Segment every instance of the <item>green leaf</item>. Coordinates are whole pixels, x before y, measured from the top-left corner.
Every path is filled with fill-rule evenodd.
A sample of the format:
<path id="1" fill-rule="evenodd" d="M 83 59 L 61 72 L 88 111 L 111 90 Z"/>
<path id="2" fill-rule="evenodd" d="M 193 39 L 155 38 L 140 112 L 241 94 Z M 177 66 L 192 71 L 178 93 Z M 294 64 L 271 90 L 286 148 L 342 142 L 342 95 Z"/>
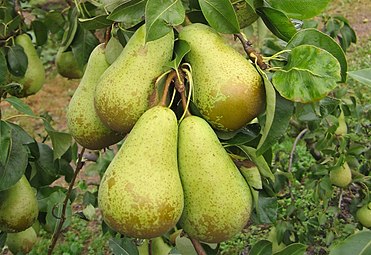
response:
<path id="1" fill-rule="evenodd" d="M 266 240 L 260 240 L 252 247 L 249 253 L 249 255 L 272 255 L 272 244 L 270 241 Z"/>
<path id="2" fill-rule="evenodd" d="M 242 165 L 242 166 L 239 167 L 241 174 L 242 174 L 249 185 L 251 187 L 255 189 L 262 189 L 262 183 L 261 176 L 259 170 L 256 166 L 248 167 L 246 167 Z"/>
<path id="3" fill-rule="evenodd" d="M 263 75 L 264 79 L 267 106 L 266 109 L 266 118 L 265 125 L 263 130 L 262 137 L 259 142 L 256 153 L 258 157 L 261 155 L 275 144 L 278 140 L 286 131 L 294 109 L 294 105 L 291 101 L 287 100 L 282 97 L 275 91 L 273 86 L 270 82 L 265 75 Z"/>
<path id="4" fill-rule="evenodd" d="M 123 47 L 119 40 L 116 38 L 112 36 L 108 42 L 106 46 L 105 53 L 106 61 L 110 64 L 112 64 L 117 58 L 121 53 L 123 49 Z"/>
<path id="5" fill-rule="evenodd" d="M 237 131 L 227 132 L 220 131 L 216 131 L 216 133 L 220 139 L 225 140 L 226 140 L 223 144 L 225 143 L 229 145 L 243 145 L 254 140 L 255 139 L 260 135 L 260 125 L 257 123 L 251 123 L 253 124 L 249 124 L 246 126 Z"/>
<path id="6" fill-rule="evenodd" d="M 305 255 L 306 253 L 307 245 L 300 243 L 294 243 L 289 245 L 282 250 L 276 253 L 273 254 L 275 255 Z"/>
<path id="7" fill-rule="evenodd" d="M 27 166 L 28 160 L 28 155 L 27 150 L 23 143 L 22 139 L 23 135 L 20 130 L 12 128 L 11 133 L 11 144 L 9 149 L 8 147 L 8 152 L 7 161 L 3 165 L 0 161 L 0 191 L 8 189 L 12 186 L 21 178 L 24 173 Z M 8 124 L 10 128 L 12 126 L 8 123 L 5 123 Z M 2 126 L 5 125 L 2 121 Z"/>
<path id="8" fill-rule="evenodd" d="M 266 197 L 259 195 L 258 205 L 256 209 L 257 215 L 257 216 L 259 223 L 265 223 L 269 224 L 275 222 L 277 218 L 277 206 L 278 208 L 277 198 L 271 197 Z"/>
<path id="9" fill-rule="evenodd" d="M 54 181 L 59 177 L 58 172 L 58 168 L 54 160 L 53 155 L 53 150 L 47 145 L 42 143 L 38 143 L 39 157 L 35 161 L 30 163 L 32 167 L 33 174 L 30 180 L 31 185 L 35 187 L 40 187 L 45 186 L 50 184 Z"/>
<path id="10" fill-rule="evenodd" d="M 221 33 L 229 33 L 227 34 L 239 33 L 240 31 L 239 23 L 235 12 L 233 6 L 229 0 L 198 0 L 203 14 L 206 19 L 211 27 L 212 27 L 217 31 Z"/>
<path id="11" fill-rule="evenodd" d="M 279 38 L 285 41 L 289 41 L 291 38 L 297 31 L 295 27 L 291 22 L 289 18 L 282 12 L 276 9 L 275 9 L 268 7 L 259 7 L 258 9 L 257 7 L 257 12 L 260 16 L 265 24 L 271 32 Z"/>
<path id="12" fill-rule="evenodd" d="M 80 18 L 78 19 L 82 28 L 86 30 L 93 30 L 105 28 L 110 26 L 113 22 L 114 21 L 109 20 L 107 14 L 103 14 L 90 18 Z"/>
<path id="13" fill-rule="evenodd" d="M 147 0 L 136 0 L 132 1 L 128 1 L 121 4 L 113 10 L 111 14 L 107 17 L 110 20 L 118 22 L 122 22 L 123 28 L 127 29 L 132 27 L 136 25 L 141 22 L 144 18 L 145 12 L 145 7 L 147 3 Z"/>
<path id="14" fill-rule="evenodd" d="M 109 246 L 112 251 L 114 255 L 137 255 L 139 254 L 138 249 L 137 249 L 135 244 L 128 238 L 126 237 L 121 239 L 116 237 L 114 238 L 109 239 Z"/>
<path id="15" fill-rule="evenodd" d="M 65 194 L 61 191 L 63 190 L 59 190 L 57 191 L 52 193 L 47 199 L 47 211 L 45 229 L 49 232 L 54 232 L 60 221 L 60 219 L 59 219 L 54 216 L 60 217 L 62 211 L 63 203 L 65 198 Z M 66 219 L 62 227 L 62 230 L 69 226 L 71 223 L 72 212 L 70 200 L 69 202 L 68 200 L 66 214 Z"/>
<path id="16" fill-rule="evenodd" d="M 148 0 L 145 9 L 146 33 L 146 42 L 152 41 L 160 38 L 164 36 L 171 31 L 173 26 L 180 25 L 184 21 L 185 17 L 185 10 L 181 1 L 182 0 L 165 0 L 161 1 L 153 0 Z"/>
<path id="17" fill-rule="evenodd" d="M 52 142 L 54 153 L 54 159 L 57 159 L 61 157 L 69 148 L 72 144 L 73 140 L 72 141 L 72 137 L 70 134 L 56 131 L 52 127 L 48 122 L 44 120 L 44 123 L 45 129 L 50 137 Z"/>
<path id="18" fill-rule="evenodd" d="M 190 239 L 184 236 L 181 237 L 180 235 L 178 236 L 177 236 L 175 241 L 176 245 L 176 249 L 178 250 L 180 254 L 195 255 L 197 255 L 197 252 L 196 252 L 194 247 Z"/>
<path id="19" fill-rule="evenodd" d="M 301 19 L 299 20 L 308 19 L 316 16 L 319 14 L 321 14 L 331 0 L 320 0 L 322 1 L 314 0 L 266 0 L 273 8 L 278 9 L 285 13 L 288 17 L 296 19 Z"/>
<path id="20" fill-rule="evenodd" d="M 177 40 L 174 45 L 174 51 L 175 57 L 171 62 L 167 64 L 167 66 L 174 69 L 174 70 L 178 69 L 178 68 L 182 61 L 185 55 L 190 51 L 190 47 L 188 43 L 186 41 L 182 40 Z"/>
<path id="21" fill-rule="evenodd" d="M 60 51 L 63 52 L 67 50 L 70 46 L 72 42 L 73 42 L 78 29 L 78 11 L 76 7 L 73 8 L 68 11 L 68 19 L 67 28 L 66 28 L 61 42 Z"/>
<path id="22" fill-rule="evenodd" d="M 9 72 L 8 70 L 6 57 L 3 49 L 0 49 L 0 88 L 2 84 L 6 84 L 8 82 L 7 80 Z"/>
<path id="23" fill-rule="evenodd" d="M 35 34 L 36 38 L 36 44 L 38 45 L 42 45 L 46 43 L 48 38 L 48 29 L 46 25 L 42 21 L 38 20 L 34 20 L 33 22 L 32 20 L 31 26 Z"/>
<path id="24" fill-rule="evenodd" d="M 20 112 L 30 116 L 36 116 L 33 112 L 31 108 L 25 103 L 20 99 L 16 97 L 9 97 L 4 100 L 6 101 L 12 105 L 12 106 Z"/>
<path id="25" fill-rule="evenodd" d="M 360 231 L 350 236 L 331 249 L 329 255 L 350 255 L 348 254 L 357 255 L 367 255 L 371 254 L 371 231 L 369 230 L 363 230 L 365 231 Z"/>
<path id="26" fill-rule="evenodd" d="M 254 8 L 258 5 L 256 0 L 246 0 L 244 1 L 231 1 L 235 10 L 240 29 L 250 26 L 253 23 L 259 18 Z"/>
<path id="27" fill-rule="evenodd" d="M 54 34 L 62 30 L 64 25 L 65 21 L 61 13 L 57 11 L 52 10 L 45 15 L 45 23 L 47 26 L 50 32 Z"/>
<path id="28" fill-rule="evenodd" d="M 368 68 L 364 69 L 353 71 L 348 72 L 348 75 L 353 79 L 361 83 L 366 85 L 371 86 L 371 68 Z"/>
<path id="29" fill-rule="evenodd" d="M 10 155 L 10 151 L 12 146 L 12 141 L 11 136 L 12 130 L 10 126 L 5 122 L 0 120 L 0 165 L 4 165 L 6 164 L 8 160 Z"/>
<path id="30" fill-rule="evenodd" d="M 11 74 L 18 77 L 22 77 L 25 75 L 28 65 L 28 58 L 24 51 L 22 47 L 18 45 L 14 45 L 8 48 L 7 57 L 9 70 Z"/>
<path id="31" fill-rule="evenodd" d="M 76 34 L 75 38 L 70 46 L 71 46 L 72 50 L 77 62 L 82 69 L 86 64 L 88 61 L 90 55 L 93 50 L 99 43 L 98 39 L 94 36 L 94 34 L 87 30 L 83 29 L 79 27 Z"/>
<path id="32" fill-rule="evenodd" d="M 337 42 L 329 36 L 323 33 L 316 29 L 310 28 L 308 29 L 304 29 L 295 34 L 287 44 L 286 49 L 291 49 L 296 47 L 300 45 L 312 45 L 323 49 L 327 51 L 337 58 L 340 64 L 341 68 L 341 78 L 342 76 L 341 82 L 345 82 L 347 74 L 347 61 L 344 52 Z"/>
<path id="33" fill-rule="evenodd" d="M 265 159 L 262 155 L 258 156 L 257 157 L 256 150 L 255 148 L 254 148 L 242 145 L 240 146 L 236 146 L 239 148 L 249 157 L 251 161 L 255 163 L 255 164 L 258 168 L 261 174 L 262 175 L 274 181 L 275 178 L 268 164 Z"/>
<path id="34" fill-rule="evenodd" d="M 311 45 L 301 45 L 294 48 L 289 56 L 287 64 L 273 75 L 272 81 L 274 86 L 283 97 L 289 100 L 297 102 L 306 103 L 317 101 L 323 98 L 336 87 L 337 81 L 341 80 L 340 71 L 340 65 L 335 57 L 326 51 Z"/>

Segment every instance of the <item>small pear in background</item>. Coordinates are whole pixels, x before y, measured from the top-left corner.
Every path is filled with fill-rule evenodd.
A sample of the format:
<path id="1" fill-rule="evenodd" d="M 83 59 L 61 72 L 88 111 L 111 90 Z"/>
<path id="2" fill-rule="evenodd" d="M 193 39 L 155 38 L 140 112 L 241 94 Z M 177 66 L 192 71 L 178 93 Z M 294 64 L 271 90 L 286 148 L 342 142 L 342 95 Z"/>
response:
<path id="1" fill-rule="evenodd" d="M 55 63 L 56 63 L 57 71 L 60 75 L 66 78 L 71 79 L 81 79 L 84 73 L 83 69 L 80 67 L 72 51 L 66 51 L 62 52 L 60 49 L 57 53 Z"/>
<path id="2" fill-rule="evenodd" d="M 37 200 L 35 194 L 26 177 L 22 176 L 21 178 L 15 185 L 8 189 L 0 192 L 0 230 L 6 232 L 19 232 L 25 230 L 33 225 L 37 218 L 39 213 Z"/>
<path id="3" fill-rule="evenodd" d="M 35 231 L 32 227 L 29 228 L 23 231 L 15 233 L 9 233 L 7 234 L 6 245 L 7 245 L 9 250 L 14 254 L 18 254 L 19 252 L 23 254 L 26 254 L 30 252 L 37 241 L 37 235 Z"/>
<path id="4" fill-rule="evenodd" d="M 104 221 L 114 230 L 127 236 L 138 238 L 153 238 L 163 235 L 177 223 L 183 210 L 183 192 L 177 165 L 177 120 L 173 111 L 168 108 L 160 106 L 155 106 L 144 113 L 139 119 L 105 172 L 100 185 L 98 195 L 98 203 L 102 213 Z"/>
<path id="5" fill-rule="evenodd" d="M 174 36 L 172 31 L 158 40 L 145 43 L 145 37 L 146 29 L 144 24 L 133 35 L 119 56 L 108 69 L 104 72 L 99 81 L 96 89 L 95 98 L 95 106 L 98 114 L 104 124 L 116 131 L 122 133 L 128 133 L 142 114 L 150 107 L 150 97 L 154 90 L 155 81 L 165 70 L 165 65 L 171 60 L 174 42 Z"/>
<path id="6" fill-rule="evenodd" d="M 105 53 L 105 49 L 103 44 L 99 44 L 92 52 L 89 58 L 84 75 L 69 104 L 67 111 L 67 123 L 70 133 L 79 144 L 86 148 L 95 150 L 104 148 L 116 143 L 122 139 L 123 135 L 111 130 L 102 123 L 95 110 L 94 103 L 94 94 L 97 83 L 100 77 L 109 66 L 106 60 Z"/>
<path id="7" fill-rule="evenodd" d="M 183 229 L 189 236 L 201 241 L 211 243 L 218 243 L 229 239 L 242 230 L 247 223 L 249 219 L 252 207 L 252 196 L 248 185 L 230 157 L 220 143 L 216 135 L 210 125 L 202 118 L 195 116 L 186 117 L 179 125 L 178 156 L 179 171 L 184 191 L 184 208 L 182 216 L 179 222 Z"/>
<path id="8" fill-rule="evenodd" d="M 179 34 L 179 39 L 184 40 L 190 45 L 191 50 L 186 56 L 186 60 L 192 65 L 194 86 L 193 101 L 203 116 L 214 128 L 225 131 L 232 131 L 240 129 L 253 119 L 264 109 L 265 103 L 265 92 L 261 77 L 253 65 L 239 53 L 229 46 L 225 44 L 221 36 L 215 32 L 212 28 L 203 24 L 196 23 L 185 27 Z"/>
<path id="9" fill-rule="evenodd" d="M 356 215 L 356 216 L 358 220 L 363 226 L 367 228 L 371 228 L 371 202 L 367 203 L 369 204 L 366 204 L 357 210 Z"/>
<path id="10" fill-rule="evenodd" d="M 15 40 L 15 44 L 22 47 L 28 59 L 28 64 L 27 69 L 23 77 L 17 77 L 13 76 L 12 80 L 23 85 L 23 88 L 19 94 L 13 94 L 14 96 L 21 97 L 25 97 L 34 94 L 40 90 L 45 82 L 45 70 L 43 64 L 38 55 L 36 50 L 33 45 L 30 37 L 26 34 L 22 34 L 17 36 Z"/>
<path id="11" fill-rule="evenodd" d="M 351 182 L 352 181 L 352 177 L 351 170 L 346 161 L 342 166 L 339 166 L 334 169 L 331 170 L 329 175 L 330 179 L 330 181 L 333 185 L 344 188 L 348 186 Z"/>

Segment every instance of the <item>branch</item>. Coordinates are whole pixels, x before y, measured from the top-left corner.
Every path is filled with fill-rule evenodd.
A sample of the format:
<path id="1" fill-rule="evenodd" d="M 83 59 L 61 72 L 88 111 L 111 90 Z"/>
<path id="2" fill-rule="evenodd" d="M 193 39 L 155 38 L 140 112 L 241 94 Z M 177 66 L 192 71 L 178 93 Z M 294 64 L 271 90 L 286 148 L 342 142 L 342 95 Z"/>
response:
<path id="1" fill-rule="evenodd" d="M 48 255 L 51 255 L 54 249 L 57 242 L 62 229 L 64 223 L 66 219 L 66 212 L 69 198 L 70 198 L 73 187 L 76 179 L 79 172 L 82 168 L 83 164 L 82 160 L 85 149 L 86 148 L 82 148 L 80 154 L 79 154 L 74 175 L 69 185 L 64 202 L 63 203 L 62 213 L 61 214 L 59 223 L 56 230 L 53 235 L 52 239 L 52 243 L 50 245 L 48 249 Z"/>
<path id="2" fill-rule="evenodd" d="M 234 36 L 238 38 L 242 44 L 245 51 L 249 58 L 253 63 L 257 63 L 259 67 L 263 70 L 265 70 L 268 68 L 267 64 L 265 64 L 261 55 L 252 47 L 252 43 L 244 38 L 244 37 L 241 33 L 234 34 Z"/>
<path id="3" fill-rule="evenodd" d="M 195 240 L 197 239 L 190 238 L 191 241 L 198 255 L 207 255 L 207 254 L 202 246 L 199 241 Z"/>
<path id="4" fill-rule="evenodd" d="M 289 161 L 288 171 L 291 175 L 292 169 L 292 164 L 293 158 L 296 148 L 297 144 L 299 141 L 305 134 L 308 130 L 309 129 L 305 128 L 299 133 L 295 140 L 290 154 Z M 292 183 L 291 185 L 291 180 L 288 180 L 288 184 L 290 192 L 290 196 L 294 201 L 294 197 L 291 190 Z"/>
<path id="5" fill-rule="evenodd" d="M 165 83 L 164 88 L 163 94 L 159 105 L 164 106 L 166 106 L 166 102 L 169 89 L 170 86 L 173 80 L 176 76 L 176 72 L 175 71 L 171 71 L 168 75 L 168 76 Z"/>

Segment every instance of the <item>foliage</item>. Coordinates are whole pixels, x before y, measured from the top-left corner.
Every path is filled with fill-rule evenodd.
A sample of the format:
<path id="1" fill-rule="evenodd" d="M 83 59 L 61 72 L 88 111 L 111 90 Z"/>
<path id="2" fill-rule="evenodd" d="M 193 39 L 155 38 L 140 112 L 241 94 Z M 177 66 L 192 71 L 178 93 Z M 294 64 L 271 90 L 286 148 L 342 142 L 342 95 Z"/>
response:
<path id="1" fill-rule="evenodd" d="M 18 1 L 2 0 L 0 11 L 0 105 L 9 104 L 20 113 L 6 118 L 0 115 L 0 192 L 11 187 L 25 174 L 37 193 L 40 213 L 38 218 L 44 229 L 40 235 L 49 239 L 60 221 L 62 205 L 66 205 L 66 220 L 62 227 L 66 231 L 65 240 L 70 240 L 72 245 L 57 247 L 59 253 L 80 254 L 90 233 L 86 230 L 87 222 L 77 219 L 76 214 L 87 220 L 95 219 L 97 187 L 92 188 L 85 182 L 78 183 L 80 197 L 75 189 L 66 201 L 66 187 L 50 185 L 60 177 L 73 186 L 74 175 L 82 165 L 74 164 L 81 155 L 70 134 L 56 130 L 49 116 L 39 116 L 21 99 L 9 96 L 10 92 L 23 86 L 10 77 L 23 77 L 30 65 L 23 49 L 14 43 L 16 36 L 25 33 L 31 35 L 34 45 L 48 62 L 55 51 L 71 51 L 82 70 L 87 63 L 91 52 L 100 41 L 106 42 L 113 61 L 139 26 L 146 22 L 146 42 L 156 40 L 172 30 L 191 23 L 201 22 L 224 34 L 236 34 L 255 27 L 259 22 L 265 32 L 269 31 L 261 51 L 267 68 L 258 64 L 258 57 L 250 57 L 263 78 L 266 95 L 266 109 L 255 121 L 234 132 L 215 132 L 233 159 L 253 164 L 256 174 L 244 174 L 250 186 L 254 199 L 254 210 L 251 220 L 243 233 L 215 248 L 202 244 L 207 253 L 235 254 L 243 251 L 252 254 L 271 254 L 281 242 L 287 247 L 273 254 L 304 254 L 305 249 L 311 254 L 341 254 L 340 250 L 349 248 L 355 240 L 363 240 L 369 231 L 356 232 L 363 227 L 354 220 L 356 209 L 370 201 L 371 170 L 369 134 L 370 121 L 369 104 L 357 91 L 348 96 L 349 89 L 339 83 L 347 82 L 347 77 L 370 86 L 370 69 L 349 71 L 345 52 L 358 40 L 346 17 L 321 15 L 330 1 L 286 1 L 172 0 L 161 1 L 149 0 L 136 0 L 108 3 L 96 1 L 79 1 L 38 6 L 36 1 Z M 138 240 L 120 236 L 102 222 L 103 235 L 99 237 L 102 245 L 110 238 L 109 245 L 114 254 L 137 254 Z M 97 159 L 83 168 L 86 174 L 102 176 L 120 144 L 99 153 Z M 352 182 L 345 190 L 332 186 L 328 173 L 345 162 L 352 168 Z M 47 135 L 39 138 L 16 123 L 18 118 L 31 118 L 41 120 Z M 167 67 L 177 70 L 185 62 L 183 58 L 191 49 L 184 41 L 176 40 L 174 58 Z M 194 250 L 191 242 L 185 237 L 178 237 L 177 242 L 170 239 L 177 231 L 171 230 L 165 237 L 166 241 L 174 246 L 171 254 L 177 254 L 177 249 Z M 50 242 L 43 239 L 30 254 L 37 254 L 46 250 Z M 244 21 L 238 13 L 240 5 L 249 11 L 250 19 Z M 71 204 L 82 199 L 83 209 L 76 213 Z M 276 231 L 274 240 L 267 240 L 273 225 Z M 5 245 L 5 234 L 0 232 L 0 248 Z M 191 100 L 190 107 L 193 114 L 198 115 L 197 109 Z M 89 255 L 101 250 L 97 247 L 90 250 Z M 346 131 L 338 128 L 345 125 Z M 364 243 L 360 249 L 370 244 Z"/>

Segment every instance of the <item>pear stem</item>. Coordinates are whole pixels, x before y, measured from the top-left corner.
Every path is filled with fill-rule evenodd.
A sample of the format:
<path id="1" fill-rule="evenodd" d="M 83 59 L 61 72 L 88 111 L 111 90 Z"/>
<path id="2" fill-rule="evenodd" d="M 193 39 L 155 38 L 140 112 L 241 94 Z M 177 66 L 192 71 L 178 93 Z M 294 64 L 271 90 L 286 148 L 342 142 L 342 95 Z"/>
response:
<path id="1" fill-rule="evenodd" d="M 151 238 L 148 242 L 148 255 L 152 255 L 152 240 Z"/>
<path id="2" fill-rule="evenodd" d="M 191 241 L 198 255 L 207 255 L 207 254 L 202 246 L 199 241 L 195 240 L 197 239 L 190 238 Z"/>
<path id="3" fill-rule="evenodd" d="M 176 76 L 176 72 L 174 70 L 172 71 L 171 71 L 167 77 L 164 87 L 164 89 L 162 97 L 160 102 L 159 105 L 164 106 L 166 106 L 166 102 L 168 93 L 169 92 L 169 88 L 173 80 Z"/>
<path id="4" fill-rule="evenodd" d="M 184 83 L 184 79 L 185 75 L 183 71 L 182 70 L 178 70 L 176 82 L 175 80 L 175 86 L 176 90 L 180 93 L 181 96 L 182 106 L 184 110 L 184 114 L 183 115 L 180 119 L 180 122 L 185 116 L 189 116 L 191 115 L 188 109 L 189 103 L 189 102 L 187 99 L 186 93 L 186 89 Z"/>
<path id="5" fill-rule="evenodd" d="M 255 63 L 255 61 L 262 70 L 266 70 L 268 67 L 266 63 L 264 63 L 264 61 L 262 57 L 252 46 L 251 42 L 247 40 L 243 34 L 241 33 L 237 33 L 233 35 L 238 38 L 240 41 L 244 49 L 244 50 L 252 62 Z"/>
<path id="6" fill-rule="evenodd" d="M 50 245 L 48 249 L 48 255 L 51 255 L 54 249 L 57 242 L 62 229 L 64 223 L 66 219 L 66 213 L 68 202 L 72 192 L 72 190 L 78 174 L 84 165 L 82 161 L 83 155 L 85 151 L 85 148 L 83 147 L 80 152 L 76 166 L 74 175 L 69 185 L 63 205 L 59 223 L 56 230 L 53 235 L 52 239 L 52 243 Z"/>

